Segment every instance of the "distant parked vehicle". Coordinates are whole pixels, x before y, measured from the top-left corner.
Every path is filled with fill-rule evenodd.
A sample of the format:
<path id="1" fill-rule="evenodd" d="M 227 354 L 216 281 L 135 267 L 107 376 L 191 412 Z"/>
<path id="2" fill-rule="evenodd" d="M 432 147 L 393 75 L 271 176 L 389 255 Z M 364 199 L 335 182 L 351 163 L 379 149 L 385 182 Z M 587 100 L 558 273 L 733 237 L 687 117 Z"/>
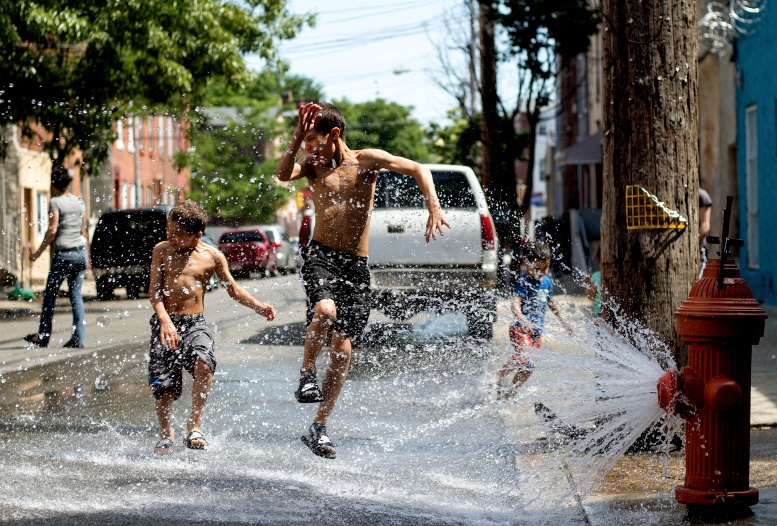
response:
<path id="1" fill-rule="evenodd" d="M 148 291 L 153 247 L 160 242 L 166 240 L 166 229 L 167 217 L 171 208 L 167 206 L 107 211 L 100 218 L 93 234 L 90 253 L 92 269 L 96 280 L 97 296 L 101 301 L 111 299 L 115 288 L 122 287 L 126 288 L 128 298 L 133 299 Z"/>
<path id="2" fill-rule="evenodd" d="M 276 270 L 276 253 L 267 236 L 261 228 L 252 227 L 224 231 L 219 238 L 218 247 L 224 254 L 227 260 L 230 272 L 237 278 L 244 278 L 249 276 L 251 272 L 258 272 L 264 277 L 268 271 L 274 274 Z"/>
<path id="3" fill-rule="evenodd" d="M 271 245 L 276 253 L 277 268 L 281 273 L 294 272 L 297 270 L 297 262 L 294 252 L 294 248 L 284 228 L 276 224 L 274 225 L 260 225 L 260 228 L 265 232 Z"/>

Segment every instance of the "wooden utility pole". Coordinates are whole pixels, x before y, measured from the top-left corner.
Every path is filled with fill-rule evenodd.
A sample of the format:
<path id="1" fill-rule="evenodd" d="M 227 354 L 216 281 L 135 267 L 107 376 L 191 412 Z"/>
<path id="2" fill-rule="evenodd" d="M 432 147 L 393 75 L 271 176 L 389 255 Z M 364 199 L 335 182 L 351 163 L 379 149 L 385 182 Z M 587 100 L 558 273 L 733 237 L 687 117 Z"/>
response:
<path id="1" fill-rule="evenodd" d="M 628 317 L 643 321 L 667 343 L 674 346 L 676 359 L 682 363 L 679 343 L 675 331 L 674 313 L 687 296 L 697 274 L 699 263 L 698 216 L 697 8 L 695 0 L 644 0 L 638 1 L 604 0 L 603 7 L 605 102 L 604 107 L 603 164 L 602 275 L 604 292 L 617 303 Z M 626 224 L 626 185 L 640 185 L 688 220 L 685 230 L 628 230 Z"/>

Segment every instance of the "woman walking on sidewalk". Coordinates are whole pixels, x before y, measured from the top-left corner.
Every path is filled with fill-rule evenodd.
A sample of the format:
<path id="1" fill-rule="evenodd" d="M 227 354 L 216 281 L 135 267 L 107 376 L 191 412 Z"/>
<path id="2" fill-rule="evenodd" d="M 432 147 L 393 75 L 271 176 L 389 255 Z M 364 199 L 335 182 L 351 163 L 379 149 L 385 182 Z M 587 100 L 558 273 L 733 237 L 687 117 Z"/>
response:
<path id="1" fill-rule="evenodd" d="M 34 262 L 51 245 L 54 252 L 46 285 L 38 333 L 25 336 L 24 340 L 41 347 L 47 347 L 51 336 L 52 324 L 58 291 L 63 281 L 68 279 L 68 289 L 73 315 L 72 336 L 63 346 L 79 348 L 84 346 L 86 333 L 84 304 L 81 291 L 87 268 L 85 206 L 81 198 L 75 196 L 68 191 L 72 178 L 67 169 L 60 165 L 52 170 L 52 197 L 49 207 L 49 226 L 42 242 L 36 251 L 30 254 L 30 261 Z"/>

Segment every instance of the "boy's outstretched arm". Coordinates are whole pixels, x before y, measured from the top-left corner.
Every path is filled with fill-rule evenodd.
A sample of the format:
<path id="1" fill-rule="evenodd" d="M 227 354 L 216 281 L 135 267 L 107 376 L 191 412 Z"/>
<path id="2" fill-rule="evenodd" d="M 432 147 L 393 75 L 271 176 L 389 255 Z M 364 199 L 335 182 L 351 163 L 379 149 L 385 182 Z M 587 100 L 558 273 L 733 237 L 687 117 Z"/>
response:
<path id="1" fill-rule="evenodd" d="M 369 156 L 378 169 L 388 169 L 414 178 L 422 192 L 429 214 L 425 235 L 427 243 L 431 238 L 436 240 L 438 234 L 445 235 L 441 226 L 446 225 L 450 230 L 450 225 L 445 216 L 440 205 L 430 170 L 416 162 L 402 157 L 392 155 L 382 150 L 373 149 L 362 151 Z"/>
<path id="2" fill-rule="evenodd" d="M 288 181 L 300 178 L 302 173 L 302 166 L 296 162 L 296 156 L 306 135 L 314 126 L 317 121 L 321 116 L 316 113 L 321 110 L 320 106 L 314 103 L 307 103 L 299 108 L 298 115 L 298 123 L 292 137 L 283 153 L 276 170 L 276 177 L 281 181 Z"/>
<path id="3" fill-rule="evenodd" d="M 230 297 L 237 302 L 245 306 L 250 308 L 260 315 L 271 321 L 275 318 L 276 312 L 272 306 L 258 301 L 240 286 L 236 282 L 229 271 L 227 262 L 223 253 L 216 251 L 215 259 L 216 263 L 215 271 L 218 278 L 225 286 Z"/>
<path id="4" fill-rule="evenodd" d="M 562 314 L 562 313 L 558 305 L 553 299 L 548 299 L 548 306 L 553 313 L 558 317 L 561 323 L 570 335 L 575 333 L 572 327 Z"/>

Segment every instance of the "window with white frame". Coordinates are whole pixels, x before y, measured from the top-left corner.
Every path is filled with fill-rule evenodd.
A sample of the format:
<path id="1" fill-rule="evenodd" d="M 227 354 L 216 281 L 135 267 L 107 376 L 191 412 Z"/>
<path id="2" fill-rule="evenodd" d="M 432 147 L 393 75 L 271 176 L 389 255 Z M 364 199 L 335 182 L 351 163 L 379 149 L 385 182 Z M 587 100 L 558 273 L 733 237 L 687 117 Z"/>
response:
<path id="1" fill-rule="evenodd" d="M 148 115 L 148 151 L 154 151 L 154 136 L 155 130 L 154 123 L 154 119 L 153 115 Z"/>
<path id="2" fill-rule="evenodd" d="M 121 187 L 120 200 L 120 205 L 121 209 L 127 209 L 129 206 L 129 188 L 130 186 L 128 182 L 123 182 Z"/>
<path id="3" fill-rule="evenodd" d="M 115 143 L 117 150 L 124 150 L 125 144 L 123 138 L 123 120 L 119 119 L 116 123 L 116 128 L 117 138 Z"/>
<path id="4" fill-rule="evenodd" d="M 141 117 L 135 117 L 135 121 L 137 132 L 136 131 L 137 143 L 137 148 L 142 151 L 144 148 L 145 141 L 144 130 L 144 119 Z"/>
<path id="5" fill-rule="evenodd" d="M 173 145 L 173 128 L 174 122 L 172 117 L 168 116 L 166 119 L 167 133 L 167 151 L 170 157 L 175 153 Z"/>
<path id="6" fill-rule="evenodd" d="M 130 117 L 127 122 L 127 149 L 130 153 L 135 151 L 135 121 L 133 117 Z"/>
<path id="7" fill-rule="evenodd" d="M 165 131 L 164 126 L 166 118 L 161 115 L 157 117 L 158 123 L 158 150 L 161 156 L 165 151 Z"/>
<path id="8" fill-rule="evenodd" d="M 745 111 L 746 185 L 747 227 L 748 238 L 747 243 L 747 254 L 748 268 L 759 269 L 759 246 L 758 241 L 759 237 L 758 188 L 758 151 L 757 144 L 758 140 L 757 127 L 757 105 L 749 105 Z"/>
<path id="9" fill-rule="evenodd" d="M 178 152 L 180 148 L 180 122 L 177 118 L 172 122 L 174 122 L 173 129 L 173 147 L 170 151 L 174 154 Z"/>

